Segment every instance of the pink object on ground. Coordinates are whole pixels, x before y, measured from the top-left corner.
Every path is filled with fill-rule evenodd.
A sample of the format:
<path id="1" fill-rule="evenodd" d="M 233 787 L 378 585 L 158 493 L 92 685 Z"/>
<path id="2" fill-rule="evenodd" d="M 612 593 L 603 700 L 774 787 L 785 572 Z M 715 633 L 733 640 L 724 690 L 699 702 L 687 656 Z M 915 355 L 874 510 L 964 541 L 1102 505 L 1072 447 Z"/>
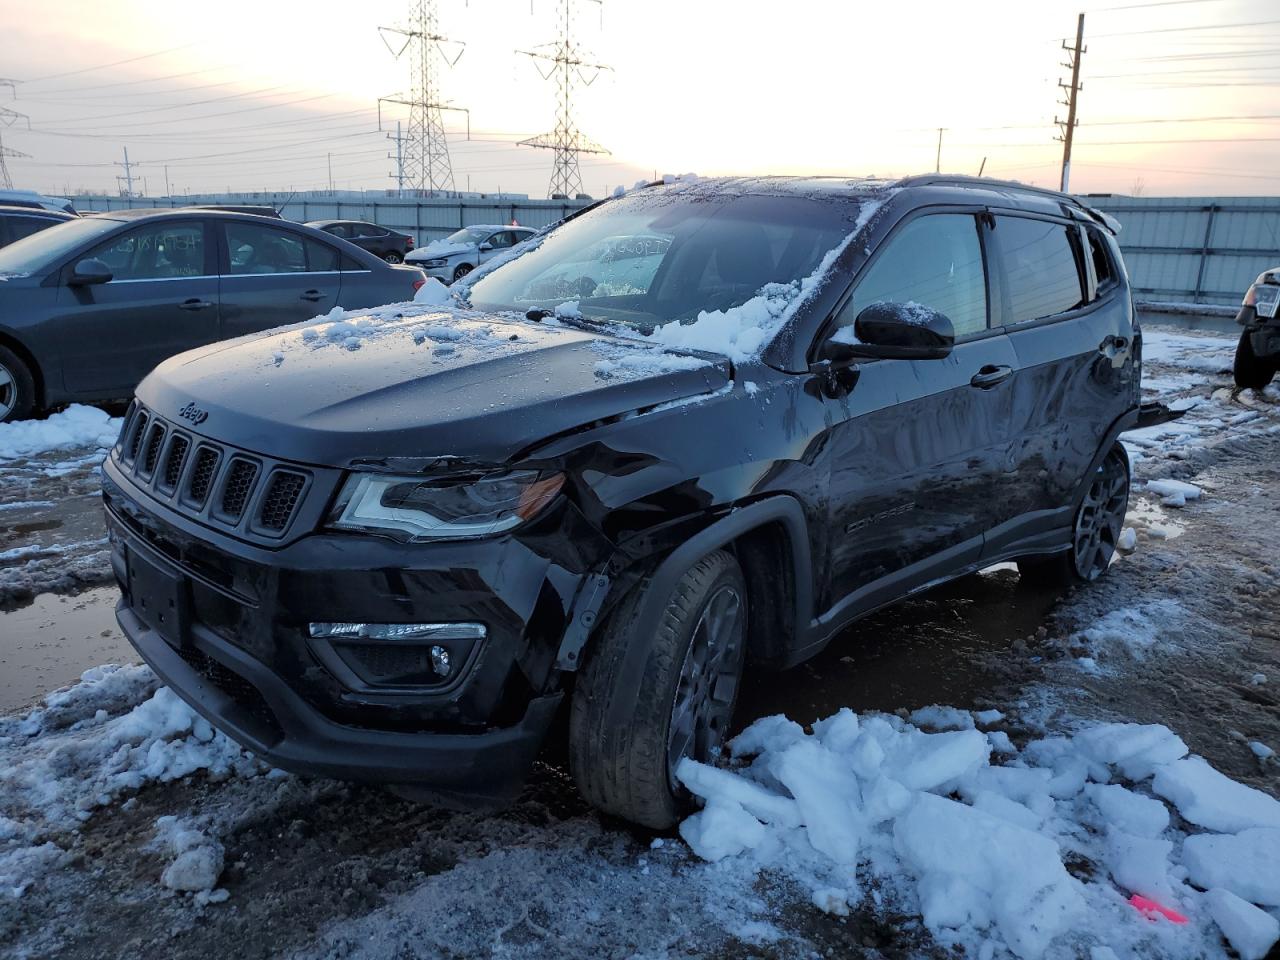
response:
<path id="1" fill-rule="evenodd" d="M 1189 922 L 1187 917 L 1150 899 L 1134 893 L 1128 901 L 1135 909 L 1152 919 L 1156 918 L 1152 915 L 1159 915 L 1176 924 L 1185 924 Z"/>

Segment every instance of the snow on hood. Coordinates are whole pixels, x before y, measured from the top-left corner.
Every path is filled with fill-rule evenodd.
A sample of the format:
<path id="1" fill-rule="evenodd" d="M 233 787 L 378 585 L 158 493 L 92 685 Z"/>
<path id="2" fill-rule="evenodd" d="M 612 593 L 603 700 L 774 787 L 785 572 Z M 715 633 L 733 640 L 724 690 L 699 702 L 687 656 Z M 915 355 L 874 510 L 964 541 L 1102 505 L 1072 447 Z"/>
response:
<path id="1" fill-rule="evenodd" d="M 405 259 L 410 262 L 415 262 L 427 259 L 447 257 L 453 255 L 475 251 L 477 247 L 473 244 L 466 244 L 441 240 L 436 240 L 422 247 L 417 248 L 409 253 Z"/>

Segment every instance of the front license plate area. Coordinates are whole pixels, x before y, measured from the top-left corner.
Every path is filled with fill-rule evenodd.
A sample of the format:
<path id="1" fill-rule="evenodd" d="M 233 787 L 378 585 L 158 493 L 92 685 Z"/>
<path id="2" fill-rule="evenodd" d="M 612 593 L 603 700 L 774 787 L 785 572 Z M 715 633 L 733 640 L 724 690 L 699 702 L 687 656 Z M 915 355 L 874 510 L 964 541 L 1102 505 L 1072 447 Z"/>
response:
<path id="1" fill-rule="evenodd" d="M 1280 303 L 1280 286 L 1268 286 L 1258 286 L 1256 296 L 1256 312 L 1261 316 L 1272 318 L 1276 316 L 1277 308 Z"/>
<path id="2" fill-rule="evenodd" d="M 131 605 L 135 614 L 174 648 L 180 648 L 186 643 L 187 621 L 186 583 L 183 577 L 166 571 L 151 563 L 133 549 L 126 552 Z"/>

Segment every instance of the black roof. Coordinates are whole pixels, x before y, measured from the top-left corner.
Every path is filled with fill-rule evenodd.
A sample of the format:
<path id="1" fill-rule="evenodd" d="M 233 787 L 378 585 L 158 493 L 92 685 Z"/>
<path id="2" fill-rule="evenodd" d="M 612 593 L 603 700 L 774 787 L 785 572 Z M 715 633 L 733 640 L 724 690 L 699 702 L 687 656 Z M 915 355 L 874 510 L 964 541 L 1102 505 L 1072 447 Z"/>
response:
<path id="1" fill-rule="evenodd" d="M 188 217 L 195 213 L 205 216 L 234 218 L 243 217 L 253 217 L 257 219 L 260 215 L 242 211 L 195 206 L 170 208 L 136 208 L 106 211 L 97 214 L 101 218 L 125 221 L 152 217 L 161 218 L 169 218 L 177 216 Z"/>
<path id="2" fill-rule="evenodd" d="M 77 215 L 58 210 L 49 209 L 34 204 L 30 206 L 23 204 L 0 203 L 0 214 L 46 216 L 52 219 L 63 220 L 77 219 Z"/>

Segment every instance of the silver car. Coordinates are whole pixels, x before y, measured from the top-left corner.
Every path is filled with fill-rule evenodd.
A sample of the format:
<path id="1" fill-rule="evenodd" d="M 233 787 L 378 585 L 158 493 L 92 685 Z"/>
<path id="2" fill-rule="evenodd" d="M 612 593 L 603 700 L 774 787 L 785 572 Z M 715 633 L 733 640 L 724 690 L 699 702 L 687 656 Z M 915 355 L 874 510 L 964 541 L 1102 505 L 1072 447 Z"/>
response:
<path id="1" fill-rule="evenodd" d="M 447 283 L 458 280 L 479 265 L 534 235 L 537 231 L 532 228 L 509 225 L 479 224 L 465 227 L 443 239 L 436 240 L 406 255 L 405 262 L 422 269 L 430 276 Z"/>

